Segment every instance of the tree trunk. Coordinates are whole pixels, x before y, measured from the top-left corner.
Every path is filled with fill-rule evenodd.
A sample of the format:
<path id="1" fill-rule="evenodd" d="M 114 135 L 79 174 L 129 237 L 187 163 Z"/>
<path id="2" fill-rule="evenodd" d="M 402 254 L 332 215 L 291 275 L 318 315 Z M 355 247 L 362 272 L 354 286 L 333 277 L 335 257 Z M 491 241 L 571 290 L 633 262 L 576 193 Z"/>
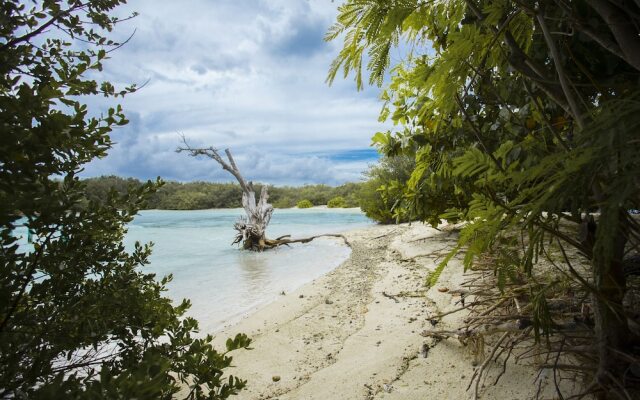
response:
<path id="1" fill-rule="evenodd" d="M 242 242 L 243 249 L 261 251 L 270 246 L 266 238 L 266 229 L 270 221 L 273 210 L 272 205 L 267 202 L 268 198 L 268 190 L 266 185 L 262 187 L 260 198 L 256 204 L 256 197 L 252 182 L 246 182 L 239 170 L 229 149 L 225 149 L 225 153 L 227 157 L 228 161 L 224 160 L 215 148 L 211 147 L 207 148 L 193 148 L 189 145 L 184 137 L 181 138 L 185 147 L 178 147 L 176 152 L 187 152 L 194 157 L 202 155 L 211 158 L 221 165 L 223 169 L 232 174 L 238 182 L 242 190 L 242 205 L 245 211 L 246 216 L 240 218 L 233 226 L 238 232 L 233 244 Z"/>
<path id="2" fill-rule="evenodd" d="M 251 182 L 243 189 L 242 204 L 247 217 L 242 217 L 235 223 L 234 227 L 238 232 L 234 244 L 242 242 L 242 246 L 244 249 L 261 251 L 270 246 L 266 237 L 266 229 L 270 221 L 273 210 L 272 205 L 267 202 L 268 198 L 268 193 L 267 186 L 262 187 L 260 198 L 256 204 L 255 193 Z"/>
<path id="3" fill-rule="evenodd" d="M 596 381 L 605 391 L 602 398 L 608 398 L 608 390 L 617 386 L 629 364 L 627 360 L 621 355 L 627 352 L 631 337 L 631 334 L 623 307 L 623 299 L 626 289 L 626 279 L 623 266 L 624 249 L 626 242 L 625 236 L 619 227 L 617 234 L 612 236 L 612 255 L 608 257 L 595 250 L 592 256 L 592 266 L 596 292 L 592 294 L 593 309 L 594 313 L 596 343 L 598 351 L 598 369 L 595 377 Z M 607 218 L 603 212 L 601 219 Z"/>

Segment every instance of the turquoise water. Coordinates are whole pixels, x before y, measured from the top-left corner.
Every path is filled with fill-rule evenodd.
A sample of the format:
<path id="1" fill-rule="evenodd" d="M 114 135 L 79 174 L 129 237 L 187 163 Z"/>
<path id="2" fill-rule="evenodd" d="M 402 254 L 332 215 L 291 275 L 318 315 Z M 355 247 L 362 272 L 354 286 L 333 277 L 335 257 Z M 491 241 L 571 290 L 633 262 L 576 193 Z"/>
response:
<path id="1" fill-rule="evenodd" d="M 153 254 L 150 258 L 151 264 L 144 269 L 162 276 L 172 273 L 174 278 L 168 285 L 167 295 L 177 301 L 188 297 L 193 305 L 188 314 L 198 319 L 202 332 L 213 332 L 259 306 L 276 298 L 283 291 L 287 293 L 333 269 L 348 257 L 350 250 L 340 239 L 320 238 L 306 244 L 296 244 L 261 253 L 243 251 L 231 245 L 235 235 L 233 225 L 237 218 L 245 212 L 241 209 L 177 211 L 155 210 L 142 211 L 130 225 L 125 242 L 130 249 L 135 241 L 154 242 Z M 281 210 L 274 211 L 267 235 L 273 238 L 290 233 L 295 238 L 324 233 L 337 233 L 370 225 L 370 221 L 357 209 L 291 209 Z"/>

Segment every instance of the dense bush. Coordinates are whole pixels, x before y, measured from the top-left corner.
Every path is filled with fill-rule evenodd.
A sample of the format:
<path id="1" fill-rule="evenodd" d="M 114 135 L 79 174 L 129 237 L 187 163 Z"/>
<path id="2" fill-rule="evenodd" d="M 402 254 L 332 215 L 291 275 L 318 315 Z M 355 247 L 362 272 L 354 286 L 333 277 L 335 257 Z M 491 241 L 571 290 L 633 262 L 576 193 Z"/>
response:
<path id="1" fill-rule="evenodd" d="M 333 198 L 327 203 L 327 207 L 330 208 L 346 208 L 347 206 L 346 200 L 341 196 L 338 196 Z"/>
<path id="2" fill-rule="evenodd" d="M 357 195 L 358 202 L 361 208 L 369 218 L 385 224 L 399 222 L 406 222 L 412 220 L 411 211 L 404 206 L 404 193 L 403 189 L 410 177 L 415 164 L 414 158 L 405 156 L 383 157 L 379 163 L 371 166 L 365 174 L 369 179 L 361 185 Z"/>
<path id="3" fill-rule="evenodd" d="M 304 199 L 306 200 L 302 200 L 297 203 L 297 207 L 301 209 L 305 208 L 309 208 L 313 207 L 313 203 L 311 201 Z"/>

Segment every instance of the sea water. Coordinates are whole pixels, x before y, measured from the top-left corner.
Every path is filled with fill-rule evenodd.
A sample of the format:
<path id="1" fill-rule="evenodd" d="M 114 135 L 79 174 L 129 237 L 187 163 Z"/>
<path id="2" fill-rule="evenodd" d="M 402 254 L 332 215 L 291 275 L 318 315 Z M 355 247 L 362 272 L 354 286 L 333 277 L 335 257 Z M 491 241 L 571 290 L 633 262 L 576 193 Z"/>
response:
<path id="1" fill-rule="evenodd" d="M 235 236 L 234 223 L 244 212 L 241 208 L 218 210 L 178 211 L 156 210 L 141 211 L 128 228 L 125 243 L 130 250 L 136 241 L 154 243 L 149 265 L 144 267 L 144 271 L 156 273 L 159 278 L 172 273 L 173 279 L 168 285 L 167 296 L 177 302 L 185 298 L 190 299 L 192 306 L 187 314 L 199 320 L 201 332 L 214 332 L 258 307 L 294 290 L 333 269 L 349 257 L 350 250 L 340 238 L 319 238 L 309 243 L 281 247 L 260 253 L 240 250 L 237 246 L 231 246 Z M 288 234 L 296 238 L 326 233 L 337 233 L 366 226 L 372 223 L 357 209 L 315 209 L 275 209 L 267 231 L 268 237 L 273 238 Z"/>

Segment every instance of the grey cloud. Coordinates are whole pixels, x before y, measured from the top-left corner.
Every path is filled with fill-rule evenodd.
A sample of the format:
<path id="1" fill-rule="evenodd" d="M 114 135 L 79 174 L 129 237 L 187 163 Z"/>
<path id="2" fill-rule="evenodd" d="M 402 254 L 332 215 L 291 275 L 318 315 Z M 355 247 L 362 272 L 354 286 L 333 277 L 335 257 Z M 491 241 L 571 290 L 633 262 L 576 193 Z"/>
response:
<path id="1" fill-rule="evenodd" d="M 283 56 L 308 57 L 316 53 L 328 49 L 323 39 L 324 34 L 326 30 L 326 24 L 321 19 L 312 19 L 307 17 L 300 20 L 297 24 L 290 27 L 290 31 L 281 39 L 271 44 L 273 50 L 275 54 Z"/>
<path id="2" fill-rule="evenodd" d="M 225 131 L 219 132 L 222 134 L 229 137 L 234 138 L 238 138 L 239 136 L 237 132 L 230 130 Z"/>
<path id="3" fill-rule="evenodd" d="M 208 70 L 208 68 L 207 68 L 201 64 L 191 65 L 191 70 L 199 74 L 200 75 L 205 75 Z"/>

